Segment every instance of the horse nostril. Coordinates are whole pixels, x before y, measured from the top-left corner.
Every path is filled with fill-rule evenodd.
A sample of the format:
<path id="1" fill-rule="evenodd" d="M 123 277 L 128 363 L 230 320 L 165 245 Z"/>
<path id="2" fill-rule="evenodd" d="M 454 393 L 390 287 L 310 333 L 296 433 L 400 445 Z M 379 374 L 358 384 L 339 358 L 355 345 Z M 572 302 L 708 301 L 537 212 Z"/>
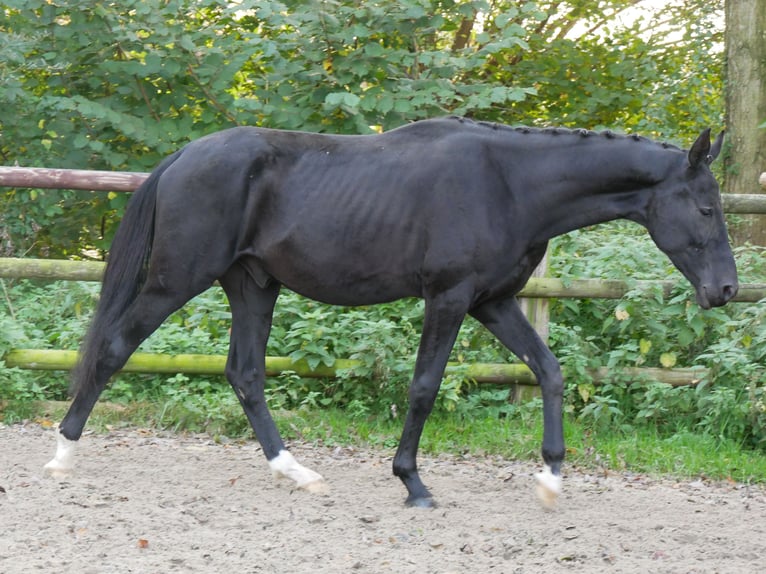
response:
<path id="1" fill-rule="evenodd" d="M 730 300 L 736 295 L 739 287 L 735 285 L 728 284 L 723 286 L 722 292 L 724 297 L 726 301 Z"/>

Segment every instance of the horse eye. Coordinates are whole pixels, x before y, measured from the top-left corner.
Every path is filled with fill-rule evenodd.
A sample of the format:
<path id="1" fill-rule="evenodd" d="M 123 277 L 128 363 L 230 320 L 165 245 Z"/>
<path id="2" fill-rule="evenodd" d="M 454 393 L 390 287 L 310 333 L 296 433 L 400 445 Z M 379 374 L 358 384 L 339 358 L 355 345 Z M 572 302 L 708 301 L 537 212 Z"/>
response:
<path id="1" fill-rule="evenodd" d="M 713 208 L 709 207 L 703 207 L 699 209 L 700 213 L 704 216 L 709 217 L 713 215 Z"/>

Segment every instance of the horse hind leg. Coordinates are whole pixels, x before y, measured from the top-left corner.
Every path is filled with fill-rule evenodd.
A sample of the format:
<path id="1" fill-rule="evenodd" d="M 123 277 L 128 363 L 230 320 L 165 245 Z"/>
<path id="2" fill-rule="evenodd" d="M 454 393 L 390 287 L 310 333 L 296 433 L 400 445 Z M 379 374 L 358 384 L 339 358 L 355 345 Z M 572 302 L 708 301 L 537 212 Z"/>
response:
<path id="1" fill-rule="evenodd" d="M 271 326 L 273 310 L 280 290 L 280 283 L 274 282 L 260 288 L 246 270 L 238 264 L 234 264 L 220 280 L 229 300 L 232 313 L 232 324 L 230 346 L 225 375 L 233 388 L 263 450 L 275 478 L 285 477 L 294 481 L 298 487 L 311 492 L 323 492 L 328 488 L 321 475 L 299 464 L 286 448 L 270 413 L 265 398 L 265 358 L 266 346 Z"/>
<path id="2" fill-rule="evenodd" d="M 193 288 L 187 283 L 173 283 L 187 286 L 181 291 L 175 291 L 150 280 L 145 286 L 125 313 L 112 325 L 106 325 L 97 332 L 90 333 L 87 345 L 96 345 L 93 355 L 85 354 L 85 361 L 93 361 L 92 365 L 83 365 L 76 372 L 74 384 L 75 394 L 72 404 L 57 430 L 57 447 L 55 457 L 43 468 L 50 475 L 59 479 L 70 475 L 74 468 L 75 448 L 94 405 L 110 379 L 125 363 L 141 342 L 154 332 L 168 316 L 197 294 L 205 290 L 209 285 Z"/>

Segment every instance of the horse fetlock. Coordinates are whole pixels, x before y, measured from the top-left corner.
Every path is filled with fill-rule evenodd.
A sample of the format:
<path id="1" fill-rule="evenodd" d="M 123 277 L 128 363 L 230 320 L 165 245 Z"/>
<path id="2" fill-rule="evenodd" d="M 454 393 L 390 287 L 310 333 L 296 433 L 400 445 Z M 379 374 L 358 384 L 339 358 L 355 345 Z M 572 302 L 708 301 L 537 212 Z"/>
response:
<path id="1" fill-rule="evenodd" d="M 537 483 L 536 488 L 537 495 L 542 504 L 547 508 L 551 509 L 555 507 L 562 489 L 562 479 L 560 474 L 554 474 L 549 466 L 546 465 L 543 471 L 534 475 Z"/>
<path id="2" fill-rule="evenodd" d="M 565 448 L 563 444 L 549 447 L 544 443 L 542 450 L 542 458 L 547 467 L 551 468 L 555 474 L 558 474 L 560 467 L 565 456 Z"/>
<path id="3" fill-rule="evenodd" d="M 275 479 L 286 478 L 293 480 L 299 488 L 311 493 L 325 493 L 330 489 L 322 476 L 318 473 L 307 468 L 298 463 L 289 451 L 282 449 L 276 457 L 268 462 Z"/>
<path id="4" fill-rule="evenodd" d="M 401 463 L 394 459 L 394 462 L 392 466 L 392 471 L 395 476 L 403 480 L 408 479 L 412 475 L 417 473 L 416 468 L 411 464 L 406 465 Z"/>
<path id="5" fill-rule="evenodd" d="M 53 459 L 44 466 L 45 473 L 54 478 L 65 478 L 71 476 L 74 469 L 74 456 L 77 442 L 67 439 L 58 428 L 56 432 L 57 444 L 56 454 Z"/>

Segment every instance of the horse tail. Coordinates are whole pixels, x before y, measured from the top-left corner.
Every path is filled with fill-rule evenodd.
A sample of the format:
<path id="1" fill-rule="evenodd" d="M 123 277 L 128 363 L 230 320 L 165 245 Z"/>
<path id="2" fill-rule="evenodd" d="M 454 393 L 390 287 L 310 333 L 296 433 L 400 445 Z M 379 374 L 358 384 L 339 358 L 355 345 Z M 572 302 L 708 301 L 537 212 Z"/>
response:
<path id="1" fill-rule="evenodd" d="M 103 278 L 99 301 L 89 328 L 81 346 L 79 360 L 72 374 L 71 395 L 94 390 L 97 383 L 96 370 L 97 362 L 115 324 L 134 301 L 145 283 L 154 236 L 155 209 L 159 178 L 178 158 L 183 151 L 179 151 L 165 159 L 133 193 L 111 245 Z"/>

